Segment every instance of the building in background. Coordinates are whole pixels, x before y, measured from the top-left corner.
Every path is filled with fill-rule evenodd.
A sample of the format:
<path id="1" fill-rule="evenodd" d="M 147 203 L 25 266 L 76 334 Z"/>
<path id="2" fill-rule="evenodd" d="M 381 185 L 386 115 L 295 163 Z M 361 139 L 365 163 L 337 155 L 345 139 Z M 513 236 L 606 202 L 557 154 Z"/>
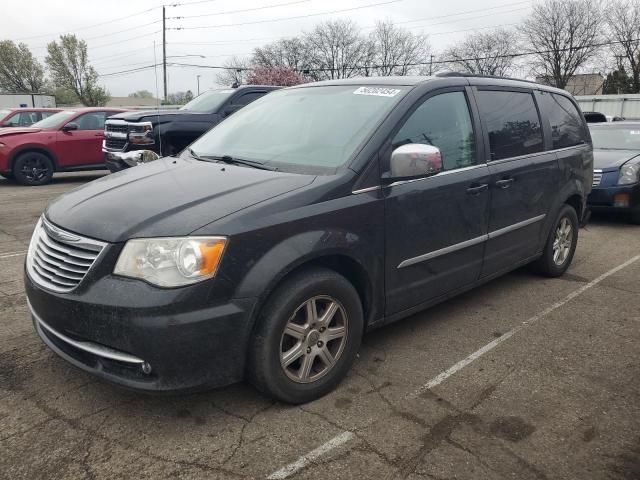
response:
<path id="1" fill-rule="evenodd" d="M 34 94 L 0 94 L 0 108 L 17 108 L 21 107 L 42 108 L 54 108 L 57 106 L 55 97 L 50 95 Z"/>
<path id="2" fill-rule="evenodd" d="M 127 97 L 111 97 L 109 101 L 107 102 L 106 107 L 116 108 L 121 107 L 156 107 L 161 104 L 160 100 L 153 98 Z"/>
<path id="3" fill-rule="evenodd" d="M 602 95 L 605 77 L 597 73 L 592 74 L 577 74 L 570 77 L 565 90 L 575 96 L 584 95 Z M 537 77 L 535 82 L 547 85 L 552 85 L 548 77 Z"/>
<path id="4" fill-rule="evenodd" d="M 575 96 L 580 107 L 583 112 L 598 112 L 612 118 L 616 117 L 631 120 L 640 120 L 640 94 L 622 94 L 618 95 L 597 95 Z"/>

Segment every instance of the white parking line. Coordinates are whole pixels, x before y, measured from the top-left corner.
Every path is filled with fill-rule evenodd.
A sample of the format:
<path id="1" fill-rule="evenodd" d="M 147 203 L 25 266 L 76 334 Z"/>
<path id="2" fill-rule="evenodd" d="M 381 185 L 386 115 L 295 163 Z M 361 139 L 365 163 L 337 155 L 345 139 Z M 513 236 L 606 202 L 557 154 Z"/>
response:
<path id="1" fill-rule="evenodd" d="M 350 441 L 354 436 L 353 432 L 345 431 L 312 451 L 301 457 L 296 461 L 288 465 L 273 473 L 266 478 L 269 480 L 280 480 L 285 479 L 306 466 L 314 460 L 333 449 Z"/>
<path id="2" fill-rule="evenodd" d="M 534 323 L 555 310 L 559 308 L 612 275 L 640 259 L 639 254 L 620 265 L 608 271 L 569 294 L 563 299 L 553 304 L 493 341 L 482 347 L 451 367 L 442 372 L 418 389 L 413 395 L 417 395 L 438 385 L 451 376 L 500 344 L 507 340 L 519 331 Z"/>
<path id="3" fill-rule="evenodd" d="M 13 252 L 4 254 L 0 254 L 0 259 L 9 258 L 13 257 L 26 255 L 27 252 L 25 251 L 23 252 Z"/>
<path id="4" fill-rule="evenodd" d="M 637 255 L 618 266 L 608 271 L 569 294 L 561 300 L 553 304 L 493 341 L 482 347 L 451 367 L 434 377 L 408 397 L 417 395 L 438 385 L 448 378 L 500 344 L 512 337 L 517 332 L 534 323 L 572 300 L 610 276 L 639 260 L 640 255 Z M 355 436 L 353 432 L 345 431 L 293 462 L 268 476 L 267 480 L 280 480 L 285 479 L 308 465 L 314 460 L 335 448 L 347 443 Z"/>

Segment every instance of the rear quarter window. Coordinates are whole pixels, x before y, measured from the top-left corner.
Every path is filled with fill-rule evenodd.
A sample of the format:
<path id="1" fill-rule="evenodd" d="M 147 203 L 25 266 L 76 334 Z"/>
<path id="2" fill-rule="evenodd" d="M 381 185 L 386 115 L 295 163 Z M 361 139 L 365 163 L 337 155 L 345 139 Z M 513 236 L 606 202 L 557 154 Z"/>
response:
<path id="1" fill-rule="evenodd" d="M 551 130 L 552 142 L 552 149 L 564 148 L 586 143 L 588 140 L 586 129 L 580 114 L 571 100 L 564 96 L 547 92 L 540 92 L 542 114 L 549 122 Z"/>
<path id="2" fill-rule="evenodd" d="M 477 93 L 478 106 L 481 119 L 488 133 L 490 148 L 490 157 L 492 161 L 540 152 L 543 150 L 543 139 L 541 125 L 536 106 L 531 93 L 496 90 L 482 90 Z"/>

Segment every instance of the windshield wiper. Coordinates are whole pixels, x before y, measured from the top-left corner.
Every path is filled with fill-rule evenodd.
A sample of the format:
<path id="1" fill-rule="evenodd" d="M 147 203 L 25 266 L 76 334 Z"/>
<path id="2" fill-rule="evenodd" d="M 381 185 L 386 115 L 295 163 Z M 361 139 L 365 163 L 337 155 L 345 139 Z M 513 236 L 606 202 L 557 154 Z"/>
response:
<path id="1" fill-rule="evenodd" d="M 278 169 L 276 168 L 257 161 L 248 160 L 230 156 L 231 155 L 224 155 L 220 156 L 209 156 L 203 157 L 206 159 L 219 161 L 224 163 L 231 164 L 242 165 L 265 170 L 275 171 Z"/>
<path id="2" fill-rule="evenodd" d="M 193 149 L 189 147 L 187 150 L 192 158 L 193 158 L 200 161 L 210 161 L 208 158 L 202 157 L 197 154 Z"/>

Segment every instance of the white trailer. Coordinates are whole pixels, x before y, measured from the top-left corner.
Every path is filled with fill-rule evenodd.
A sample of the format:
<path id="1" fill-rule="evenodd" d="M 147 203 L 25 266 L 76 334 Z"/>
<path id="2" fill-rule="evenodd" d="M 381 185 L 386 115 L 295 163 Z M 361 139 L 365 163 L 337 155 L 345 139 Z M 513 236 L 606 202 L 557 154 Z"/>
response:
<path id="1" fill-rule="evenodd" d="M 621 117 L 630 120 L 640 120 L 640 94 L 621 94 L 619 95 L 602 95 L 574 96 L 583 112 L 599 112 L 604 114 L 609 117 Z"/>
<path id="2" fill-rule="evenodd" d="M 56 101 L 54 96 L 37 94 L 0 94 L 0 108 L 16 108 L 20 107 L 43 108 L 51 108 L 56 107 Z"/>

